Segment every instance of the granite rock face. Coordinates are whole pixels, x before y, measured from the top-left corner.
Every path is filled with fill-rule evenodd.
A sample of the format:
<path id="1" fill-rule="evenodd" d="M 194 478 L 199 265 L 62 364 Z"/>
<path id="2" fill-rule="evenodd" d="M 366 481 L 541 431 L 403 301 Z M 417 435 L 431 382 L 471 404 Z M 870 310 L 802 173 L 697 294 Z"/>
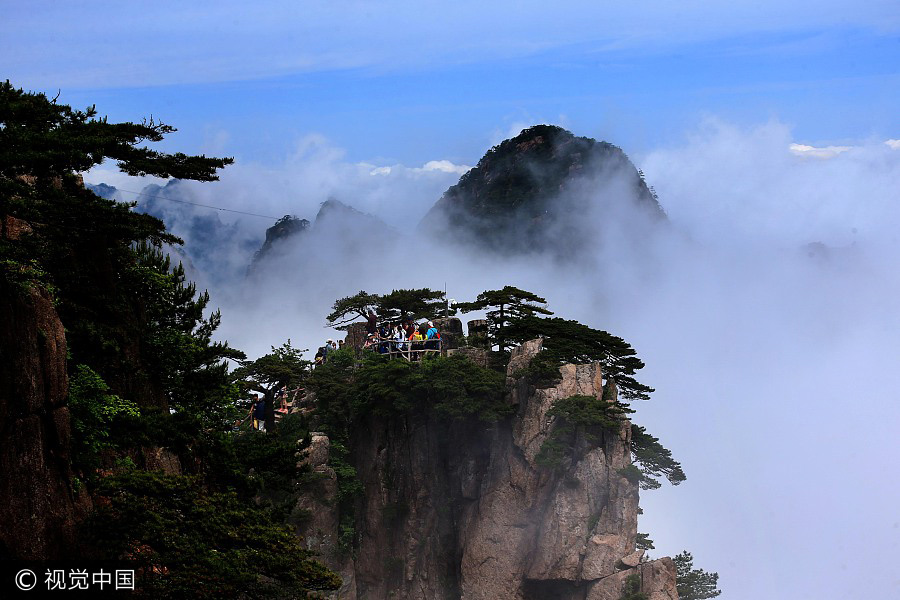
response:
<path id="1" fill-rule="evenodd" d="M 64 330 L 48 293 L 36 286 L 12 285 L 0 279 L 0 419 L 0 522 L 0 556 L 38 560 L 61 558 L 74 546 L 76 520 L 82 512 L 84 500 L 79 500 L 73 491 L 70 461 L 70 417 L 67 405 L 66 344 Z"/>
<path id="2" fill-rule="evenodd" d="M 630 463 L 630 423 L 596 441 L 575 440 L 579 450 L 571 463 L 558 470 L 538 464 L 536 457 L 555 424 L 548 412 L 556 400 L 578 394 L 602 396 L 604 384 L 601 364 L 561 366 L 561 381 L 554 387 L 536 389 L 515 374 L 541 350 L 541 340 L 532 340 L 513 351 L 507 375 L 507 395 L 517 414 L 496 424 L 451 422 L 431 415 L 372 418 L 355 434 L 351 458 L 364 489 L 357 507 L 358 550 L 352 558 L 337 551 L 338 523 L 324 514 L 315 517 L 300 531 L 329 565 L 339 571 L 347 584 L 337 598 L 465 599 L 574 600 L 618 598 L 627 576 L 637 574 L 643 589 L 652 600 L 675 600 L 675 571 L 670 559 L 642 563 L 633 543 L 637 528 L 638 488 L 617 472 Z M 329 469 L 321 459 L 323 441 L 313 436 L 314 471 Z M 310 509 L 326 512 L 334 502 L 334 487 L 327 487 L 332 495 Z"/>

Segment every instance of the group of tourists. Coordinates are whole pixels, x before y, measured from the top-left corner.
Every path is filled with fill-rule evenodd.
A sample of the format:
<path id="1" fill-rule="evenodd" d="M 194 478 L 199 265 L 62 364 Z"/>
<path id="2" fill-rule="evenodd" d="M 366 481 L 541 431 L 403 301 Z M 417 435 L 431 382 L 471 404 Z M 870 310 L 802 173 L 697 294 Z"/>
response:
<path id="1" fill-rule="evenodd" d="M 252 428 L 261 431 L 265 431 L 265 400 L 263 394 L 251 394 L 250 403 L 250 409 L 248 415 L 242 421 L 237 423 L 237 427 L 242 422 L 248 419 L 252 419 Z M 286 415 L 289 413 L 289 391 L 285 385 L 275 393 L 276 407 L 274 410 L 277 419 Z M 303 388 L 298 388 L 292 391 L 296 395 Z"/>
<path id="2" fill-rule="evenodd" d="M 417 323 L 411 319 L 402 320 L 392 323 L 384 323 L 378 327 L 377 318 L 374 312 L 370 311 L 367 318 L 367 337 L 363 347 L 384 354 L 395 352 L 400 352 L 428 350 L 440 350 L 440 333 L 432 321 Z M 418 353 L 414 353 L 411 358 L 415 358 Z"/>
<path id="3" fill-rule="evenodd" d="M 318 366 L 326 362 L 328 355 L 329 354 L 339 349 L 342 349 L 344 345 L 344 341 L 339 339 L 336 344 L 333 339 L 328 339 L 325 345 L 319 348 L 316 353 L 314 359 L 314 365 Z"/>
<path id="4" fill-rule="evenodd" d="M 409 360 L 416 360 L 424 351 L 441 351 L 441 335 L 433 321 L 418 323 L 411 318 L 379 325 L 374 311 L 369 311 L 366 326 L 366 339 L 362 348 L 383 354 L 398 353 L 408 353 Z M 254 429 L 265 431 L 265 400 L 263 394 L 251 394 L 249 411 L 243 422 L 250 418 Z M 315 366 L 319 366 L 327 361 L 330 354 L 344 347 L 345 341 L 328 339 L 324 345 L 318 349 L 315 355 Z M 289 406 L 287 387 L 283 387 L 275 393 L 276 413 L 287 414 Z M 293 390 L 294 396 L 301 388 Z"/>

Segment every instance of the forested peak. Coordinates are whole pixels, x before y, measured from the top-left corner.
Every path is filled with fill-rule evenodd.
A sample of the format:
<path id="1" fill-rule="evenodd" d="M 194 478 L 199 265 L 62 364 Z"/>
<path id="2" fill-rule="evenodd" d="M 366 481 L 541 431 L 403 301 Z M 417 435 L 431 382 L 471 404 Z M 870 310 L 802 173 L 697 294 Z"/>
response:
<path id="1" fill-rule="evenodd" d="M 654 195 L 634 165 L 619 147 L 606 142 L 578 136 L 558 126 L 543 124 L 533 126 L 489 149 L 476 166 L 461 177 L 458 183 L 447 190 L 426 217 L 426 221 L 438 221 L 449 233 L 448 239 L 465 239 L 505 253 L 560 248 L 555 240 L 559 238 L 560 229 L 583 224 L 586 211 L 612 212 L 613 207 L 632 207 L 657 219 L 665 216 Z M 570 249 L 564 248 L 562 254 L 571 254 Z"/>

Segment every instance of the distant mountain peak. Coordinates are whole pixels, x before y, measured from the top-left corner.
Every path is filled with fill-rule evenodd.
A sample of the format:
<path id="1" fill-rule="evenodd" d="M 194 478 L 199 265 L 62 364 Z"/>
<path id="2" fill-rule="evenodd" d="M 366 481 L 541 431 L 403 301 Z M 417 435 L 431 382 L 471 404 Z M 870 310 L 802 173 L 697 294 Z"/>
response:
<path id="1" fill-rule="evenodd" d="M 620 148 L 609 143 L 575 135 L 559 126 L 543 124 L 530 127 L 488 150 L 475 167 L 462 176 L 457 184 L 448 189 L 425 218 L 430 226 L 440 222 L 439 229 L 449 238 L 474 242 L 482 246 L 514 253 L 529 250 L 543 250 L 557 244 L 545 236 L 549 232 L 557 233 L 551 225 L 564 224 L 568 219 L 576 226 L 585 209 L 617 205 L 637 206 L 652 217 L 663 219 L 664 213 L 640 173 Z M 613 192 L 607 184 L 614 180 L 620 184 Z"/>

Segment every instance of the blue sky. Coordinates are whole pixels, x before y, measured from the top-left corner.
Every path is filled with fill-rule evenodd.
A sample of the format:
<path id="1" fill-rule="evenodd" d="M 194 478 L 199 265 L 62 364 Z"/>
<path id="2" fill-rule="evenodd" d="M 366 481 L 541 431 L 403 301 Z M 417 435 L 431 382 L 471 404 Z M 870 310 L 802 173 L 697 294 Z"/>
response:
<path id="1" fill-rule="evenodd" d="M 2 2 L 6 17 L 0 27 L 0 65 L 15 85 L 62 94 L 61 99 L 79 106 L 94 103 L 114 120 L 139 118 L 151 113 L 181 129 L 167 144 L 192 151 L 208 149 L 263 163 L 279 159 L 303 134 L 320 133 L 347 152 L 348 160 L 413 164 L 440 158 L 470 164 L 513 125 L 542 121 L 557 122 L 583 135 L 606 139 L 635 154 L 675 142 L 707 115 L 746 125 L 776 119 L 791 126 L 797 141 L 815 146 L 900 137 L 900 9 L 892 2 L 798 2 L 671 3 L 648 1 L 629 8 L 601 2 L 563 2 L 551 10 L 539 2 L 478 4 L 333 2 L 192 3 L 188 9 L 179 3 L 43 2 Z"/>

